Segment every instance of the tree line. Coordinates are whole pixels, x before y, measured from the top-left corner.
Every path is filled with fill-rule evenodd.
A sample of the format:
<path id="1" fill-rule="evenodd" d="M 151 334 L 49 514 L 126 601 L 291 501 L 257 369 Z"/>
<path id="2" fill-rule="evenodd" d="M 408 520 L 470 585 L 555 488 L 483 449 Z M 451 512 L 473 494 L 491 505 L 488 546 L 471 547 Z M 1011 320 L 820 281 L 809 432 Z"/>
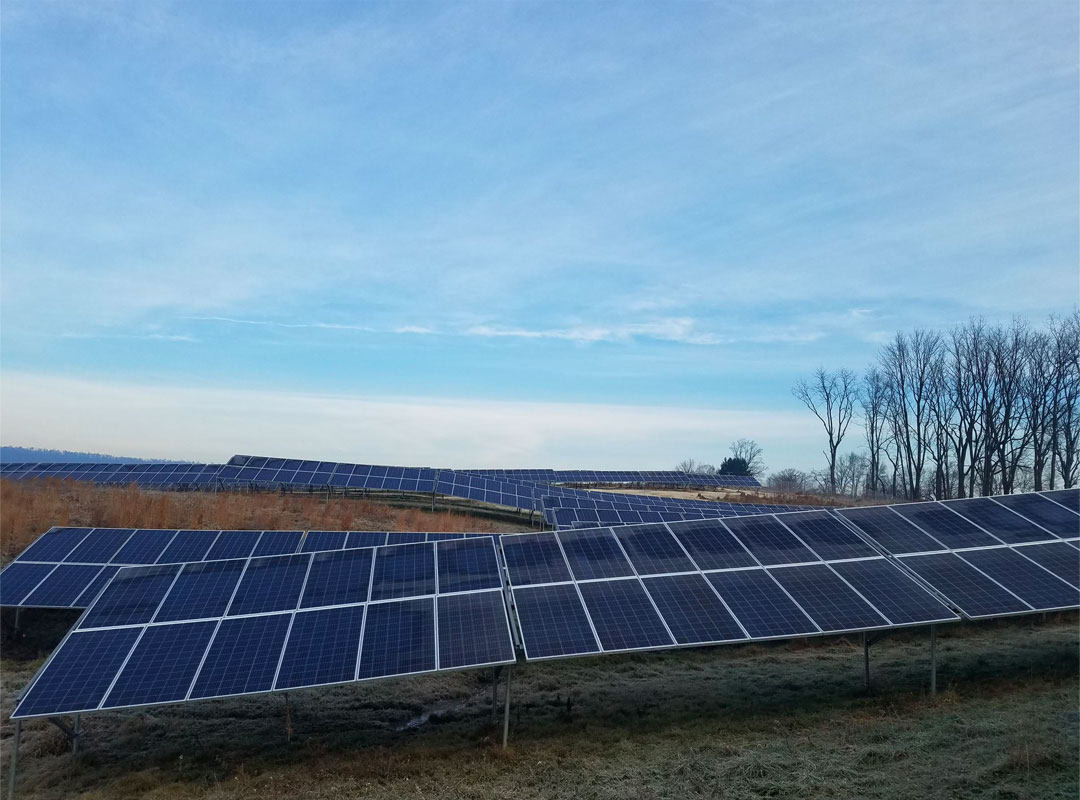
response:
<path id="1" fill-rule="evenodd" d="M 791 391 L 820 421 L 826 438 L 824 470 L 808 474 L 786 469 L 771 476 L 769 483 L 781 489 L 804 490 L 812 488 L 834 494 L 943 499 L 1077 486 L 1080 469 L 1080 310 L 1066 317 L 1052 317 L 1040 329 L 1017 317 L 1008 326 L 972 319 L 944 333 L 926 329 L 897 333 L 861 375 L 847 369 L 818 369 L 811 378 L 798 380 Z M 856 439 L 859 445 L 842 453 Z"/>

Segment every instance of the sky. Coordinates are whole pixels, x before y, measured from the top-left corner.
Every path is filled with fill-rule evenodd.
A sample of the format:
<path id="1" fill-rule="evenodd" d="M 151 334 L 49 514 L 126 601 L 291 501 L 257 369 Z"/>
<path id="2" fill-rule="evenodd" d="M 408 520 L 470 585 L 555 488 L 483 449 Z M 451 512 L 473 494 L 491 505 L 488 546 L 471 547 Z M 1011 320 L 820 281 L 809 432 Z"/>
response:
<path id="1" fill-rule="evenodd" d="M 434 466 L 665 469 L 686 457 L 719 463 L 736 437 L 757 439 L 770 469 L 820 467 L 823 434 L 789 389 L 818 366 L 862 369 L 897 329 L 949 327 L 970 317 L 1042 319 L 1072 310 L 1080 295 L 1078 10 L 1075 2 L 517 3 L 52 2 L 5 0 L 0 15 L 0 440 L 5 444 L 220 462 L 233 453 Z"/>

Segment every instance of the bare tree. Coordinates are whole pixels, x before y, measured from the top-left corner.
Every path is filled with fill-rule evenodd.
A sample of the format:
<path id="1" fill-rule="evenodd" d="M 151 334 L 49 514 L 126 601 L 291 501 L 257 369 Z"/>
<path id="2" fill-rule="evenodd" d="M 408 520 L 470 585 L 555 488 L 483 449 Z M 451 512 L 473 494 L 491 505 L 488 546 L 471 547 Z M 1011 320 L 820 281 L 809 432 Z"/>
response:
<path id="1" fill-rule="evenodd" d="M 1060 474 L 1062 485 L 1066 488 L 1076 487 L 1080 470 L 1080 311 L 1076 311 L 1053 328 L 1055 360 L 1059 362 L 1061 376 L 1056 398 L 1057 410 L 1055 414 L 1054 451 L 1051 467 L 1051 485 L 1054 485 L 1055 468 Z"/>
<path id="2" fill-rule="evenodd" d="M 686 458 L 675 465 L 673 470 L 688 473 L 694 473 L 697 465 L 697 462 L 692 458 Z"/>
<path id="3" fill-rule="evenodd" d="M 748 475 L 757 477 L 764 473 L 766 468 L 763 459 L 763 451 L 756 441 L 750 439 L 742 438 L 731 443 L 730 449 L 733 458 L 741 458 L 746 462 Z"/>
<path id="4" fill-rule="evenodd" d="M 819 367 L 811 381 L 799 380 L 793 388 L 793 393 L 822 423 L 828 438 L 827 449 L 823 452 L 827 459 L 828 471 L 827 487 L 830 493 L 836 493 L 836 472 L 837 452 L 846 434 L 854 413 L 854 408 L 857 395 L 857 379 L 855 374 L 846 368 L 831 372 Z"/>
<path id="5" fill-rule="evenodd" d="M 883 349 L 880 359 L 881 371 L 886 375 L 889 388 L 889 417 L 898 455 L 897 464 L 904 477 L 905 494 L 913 500 L 921 497 L 923 477 L 932 444 L 932 399 L 936 366 L 941 350 L 941 340 L 939 334 L 923 329 L 917 329 L 909 336 L 901 332 Z"/>
<path id="6" fill-rule="evenodd" d="M 771 488 L 781 491 L 793 493 L 802 493 L 806 491 L 809 478 L 806 473 L 794 468 L 786 468 L 770 475 L 767 481 L 767 485 Z"/>
<path id="7" fill-rule="evenodd" d="M 867 492 L 885 492 L 885 487 L 882 474 L 882 462 L 885 443 L 885 427 L 888 398 L 887 387 L 884 377 L 876 367 L 870 367 L 863 377 L 859 400 L 862 412 L 862 420 L 867 448 L 867 465 L 866 488 Z"/>

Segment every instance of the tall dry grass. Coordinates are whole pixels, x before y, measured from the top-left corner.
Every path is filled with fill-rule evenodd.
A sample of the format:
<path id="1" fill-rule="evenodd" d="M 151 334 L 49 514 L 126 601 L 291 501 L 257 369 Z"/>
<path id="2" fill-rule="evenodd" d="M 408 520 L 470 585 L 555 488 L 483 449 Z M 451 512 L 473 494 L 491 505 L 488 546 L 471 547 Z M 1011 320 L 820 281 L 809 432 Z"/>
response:
<path id="1" fill-rule="evenodd" d="M 374 530 L 402 531 L 491 532 L 498 530 L 492 522 L 458 513 L 396 508 L 367 499 L 297 495 L 218 493 L 184 493 L 143 490 L 136 486 L 112 487 L 56 479 L 41 481 L 20 481 L 0 480 L 0 559 L 6 562 L 14 557 L 51 526 L 217 529 Z"/>

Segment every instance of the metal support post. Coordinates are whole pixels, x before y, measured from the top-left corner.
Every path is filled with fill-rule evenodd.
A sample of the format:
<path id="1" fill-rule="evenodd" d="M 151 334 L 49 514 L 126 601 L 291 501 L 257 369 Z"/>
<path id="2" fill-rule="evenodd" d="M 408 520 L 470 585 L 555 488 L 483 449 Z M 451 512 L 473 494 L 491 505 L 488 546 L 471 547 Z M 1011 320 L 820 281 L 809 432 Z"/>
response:
<path id="1" fill-rule="evenodd" d="M 73 756 L 78 755 L 79 742 L 81 735 L 81 715 L 76 713 L 72 739 L 72 752 Z"/>
<path id="2" fill-rule="evenodd" d="M 865 631 L 862 635 L 862 639 L 864 660 L 864 686 L 866 691 L 870 692 L 870 646 L 868 638 L 868 634 Z"/>
<path id="3" fill-rule="evenodd" d="M 492 685 L 491 708 L 491 724 L 494 725 L 496 721 L 497 701 L 497 687 L 499 671 L 499 667 L 495 666 L 492 670 Z"/>
<path id="4" fill-rule="evenodd" d="M 18 756 L 22 727 L 22 721 L 20 718 L 16 723 L 11 761 L 9 766 L 8 785 L 8 789 L 7 794 L 8 800 L 13 800 L 15 796 L 15 789 L 16 775 Z"/>
<path id="5" fill-rule="evenodd" d="M 930 659 L 931 663 L 930 682 L 930 692 L 932 697 L 936 697 L 936 642 L 937 638 L 936 633 L 936 625 L 930 625 Z"/>
<path id="6" fill-rule="evenodd" d="M 503 749 L 507 748 L 509 727 L 510 715 L 511 682 L 513 669 L 512 665 L 507 665 L 504 707 L 503 732 L 502 745 Z"/>

